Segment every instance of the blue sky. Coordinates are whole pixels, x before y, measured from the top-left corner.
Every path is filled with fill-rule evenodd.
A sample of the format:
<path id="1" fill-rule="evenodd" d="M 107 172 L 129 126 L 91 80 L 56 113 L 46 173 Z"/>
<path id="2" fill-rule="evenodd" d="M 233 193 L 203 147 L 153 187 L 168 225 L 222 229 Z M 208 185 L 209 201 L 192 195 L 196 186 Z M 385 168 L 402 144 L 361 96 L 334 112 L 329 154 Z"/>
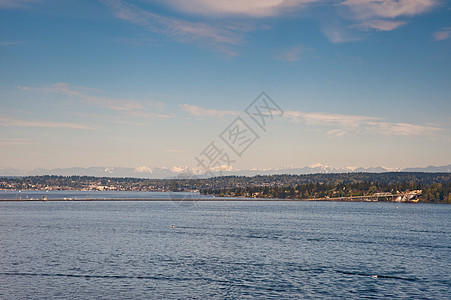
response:
<path id="1" fill-rule="evenodd" d="M 265 169 L 285 166 L 300 167 L 319 162 L 336 167 L 381 165 L 394 168 L 450 164 L 451 147 L 451 2 L 436 0 L 263 0 L 259 1 L 179 0 L 102 0 L 98 1 L 0 0 L 0 168 L 28 169 L 102 166 L 133 167 L 200 168 L 196 160 L 212 141 L 224 153 L 228 153 L 233 163 L 215 166 L 230 169 Z M 260 137 L 238 157 L 219 136 L 239 115 Z M 243 110 L 264 90 L 284 112 L 273 117 L 263 132 Z"/>

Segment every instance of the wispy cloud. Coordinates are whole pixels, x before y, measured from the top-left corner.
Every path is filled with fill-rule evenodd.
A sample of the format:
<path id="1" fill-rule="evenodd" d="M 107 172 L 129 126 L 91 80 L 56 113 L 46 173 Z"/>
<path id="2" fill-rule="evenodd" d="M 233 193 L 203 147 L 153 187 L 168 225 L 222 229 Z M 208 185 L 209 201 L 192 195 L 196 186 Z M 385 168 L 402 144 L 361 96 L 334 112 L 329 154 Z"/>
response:
<path id="1" fill-rule="evenodd" d="M 150 31 L 157 33 L 166 35 L 176 40 L 183 42 L 193 43 L 211 46 L 229 56 L 237 55 L 230 47 L 241 44 L 241 37 L 236 32 L 225 27 L 219 27 L 199 22 L 194 22 L 182 20 L 170 17 L 166 17 L 143 9 L 137 6 L 121 0 L 98 0 L 112 9 L 114 16 L 120 19 L 143 27 Z"/>
<path id="2" fill-rule="evenodd" d="M 361 38 L 359 38 L 353 35 L 345 29 L 340 27 L 335 24 L 334 24 L 327 23 L 322 25 L 322 31 L 329 41 L 333 43 L 337 43 L 352 42 L 357 41 Z"/>
<path id="3" fill-rule="evenodd" d="M 38 143 L 30 139 L 12 138 L 0 138 L 0 146 L 21 146 L 38 144 Z"/>
<path id="4" fill-rule="evenodd" d="M 18 8 L 22 8 L 26 6 L 26 4 L 35 2 L 39 2 L 41 0 L 0 0 L 0 9 Z"/>
<path id="5" fill-rule="evenodd" d="M 350 26 L 352 28 L 354 28 L 362 30 L 366 30 L 375 29 L 381 31 L 390 31 L 402 26 L 406 24 L 406 22 L 404 21 L 399 21 L 379 20 L 371 20 L 362 23 Z"/>
<path id="6" fill-rule="evenodd" d="M 348 7 L 353 14 L 352 19 L 364 21 L 350 27 L 365 30 L 375 29 L 381 31 L 390 31 L 404 25 L 408 22 L 404 20 L 399 20 L 400 17 L 412 17 L 416 15 L 428 12 L 437 6 L 439 0 L 346 0 L 340 3 L 347 8 Z"/>
<path id="7" fill-rule="evenodd" d="M 140 122 L 125 120 L 115 120 L 114 123 L 124 125 L 138 127 L 146 127 L 151 125 L 151 123 L 147 122 Z"/>
<path id="8" fill-rule="evenodd" d="M 139 100 L 130 100 L 109 98 L 92 96 L 82 91 L 86 88 L 75 87 L 71 87 L 69 83 L 56 83 L 49 86 L 34 88 L 36 87 L 20 86 L 17 88 L 27 91 L 62 94 L 68 96 L 73 96 L 81 98 L 84 102 L 101 106 L 114 110 L 123 111 L 127 111 L 145 108 Z"/>
<path id="9" fill-rule="evenodd" d="M 177 9 L 185 12 L 210 16 L 213 15 L 240 15 L 256 17 L 264 17 L 277 15 L 293 9 L 302 7 L 309 3 L 321 1 L 319 0 L 245 0 L 247 1 L 239 0 L 226 0 L 228 1 L 220 0 L 168 0 L 168 3 Z"/>
<path id="10" fill-rule="evenodd" d="M 303 49 L 302 45 L 299 44 L 289 49 L 281 50 L 280 50 L 272 57 L 277 60 L 283 61 L 294 62 L 298 61 Z"/>
<path id="11" fill-rule="evenodd" d="M 451 27 L 445 27 L 447 28 L 442 28 L 442 30 L 438 31 L 433 33 L 433 39 L 436 41 L 440 41 L 448 39 L 451 37 Z"/>
<path id="12" fill-rule="evenodd" d="M 342 136 L 352 134 L 374 134 L 400 136 L 428 136 L 438 134 L 444 130 L 440 127 L 406 123 L 397 123 L 385 122 L 382 118 L 376 117 L 352 115 L 334 114 L 318 112 L 285 111 L 283 115 L 295 123 L 304 123 L 311 126 L 316 126 L 322 128 L 331 136 Z"/>
<path id="13" fill-rule="evenodd" d="M 368 122 L 368 131 L 383 135 L 408 136 L 423 136 L 434 135 L 439 133 L 443 131 L 443 129 L 438 127 L 421 125 L 408 123 L 399 123 L 377 122 Z"/>
<path id="14" fill-rule="evenodd" d="M 171 118 L 176 116 L 173 114 L 166 114 L 150 112 L 140 111 L 131 111 L 126 114 L 134 117 L 147 118 L 155 118 L 166 119 Z"/>
<path id="15" fill-rule="evenodd" d="M 427 12 L 433 8 L 438 4 L 438 0 L 345 0 L 340 4 L 347 6 L 361 19 L 384 18 L 395 18 L 403 16 L 412 16 Z"/>
<path id="16" fill-rule="evenodd" d="M 235 116 L 239 115 L 240 112 L 237 111 L 225 110 L 208 109 L 197 106 L 186 104 L 182 104 L 184 105 L 180 105 L 180 109 L 192 115 L 199 117 L 208 117 L 219 118 L 227 116 Z"/>
<path id="17" fill-rule="evenodd" d="M 295 123 L 304 122 L 311 125 L 337 124 L 342 126 L 349 127 L 354 127 L 358 126 L 363 123 L 374 120 L 378 120 L 381 118 L 366 116 L 347 115 L 341 114 L 334 114 L 319 112 L 307 112 L 295 111 L 290 110 L 284 112 L 284 116 L 288 118 Z"/>
<path id="18" fill-rule="evenodd" d="M 51 85 L 42 87 L 37 87 L 19 86 L 18 88 L 25 91 L 52 94 L 58 94 L 67 96 L 77 98 L 86 103 L 103 107 L 122 113 L 122 117 L 129 118 L 133 118 L 133 120 L 121 119 L 123 120 L 114 120 L 114 122 L 124 124 L 138 126 L 148 125 L 149 123 L 137 121 L 137 119 L 145 120 L 146 119 L 166 119 L 174 117 L 175 115 L 152 111 L 148 111 L 148 107 L 144 106 L 141 100 L 111 98 L 94 96 L 91 94 L 94 92 L 99 92 L 98 90 L 85 87 L 73 87 L 67 83 L 56 83 Z M 165 107 L 164 103 L 155 101 L 150 104 L 155 111 L 160 111 Z M 76 115 L 84 117 L 89 117 L 98 119 L 103 116 L 92 114 L 87 114 L 75 113 Z"/>
<path id="19" fill-rule="evenodd" d="M 21 41 L 1 41 L 0 44 L 0 46 L 12 46 L 21 45 L 25 43 Z"/>
<path id="20" fill-rule="evenodd" d="M 65 128 L 78 129 L 82 129 L 87 130 L 94 129 L 96 128 L 81 124 L 65 122 L 44 121 L 40 120 L 26 120 L 4 116 L 0 115 L 0 125 L 6 127 L 32 127 L 55 128 Z"/>
<path id="21" fill-rule="evenodd" d="M 256 26 L 249 26 L 255 18 L 261 18 L 294 15 L 293 12 L 298 12 L 316 4 L 327 5 L 347 10 L 345 14 L 339 14 L 325 20 L 320 20 L 320 27 L 326 37 L 333 43 L 339 43 L 356 41 L 362 39 L 348 28 L 366 31 L 371 30 L 390 31 L 405 25 L 409 21 L 398 19 L 412 17 L 429 11 L 436 7 L 439 0 L 338 0 L 334 1 L 312 0 L 227 0 L 169 0 L 161 2 L 182 13 L 207 16 L 204 22 L 189 21 L 178 18 L 165 16 L 144 9 L 137 4 L 132 4 L 124 0 L 97 0 L 103 3 L 111 9 L 115 17 L 125 21 L 142 27 L 152 32 L 167 36 L 177 41 L 210 47 L 229 56 L 237 56 L 236 47 L 244 44 L 245 32 L 256 30 Z M 275 54 L 274 58 L 286 61 L 297 61 L 302 50 L 298 47 Z M 353 20 L 356 24 L 349 26 L 341 25 L 343 15 L 348 20 Z M 234 17 L 235 22 L 239 17 L 240 22 L 237 27 L 229 18 Z"/>

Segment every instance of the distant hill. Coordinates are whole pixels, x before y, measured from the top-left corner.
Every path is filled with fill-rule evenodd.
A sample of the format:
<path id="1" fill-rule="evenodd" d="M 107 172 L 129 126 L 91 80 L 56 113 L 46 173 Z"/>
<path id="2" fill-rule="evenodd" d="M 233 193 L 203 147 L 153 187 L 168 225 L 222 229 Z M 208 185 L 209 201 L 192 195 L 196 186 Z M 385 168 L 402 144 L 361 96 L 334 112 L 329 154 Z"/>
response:
<path id="1" fill-rule="evenodd" d="M 154 179 L 173 178 L 178 177 L 183 173 L 195 173 L 190 168 L 174 168 L 174 169 L 143 166 L 135 168 L 115 167 L 97 167 L 81 168 L 77 167 L 71 168 L 44 169 L 40 168 L 27 171 L 23 170 L 8 168 L 0 168 L 0 176 L 4 177 L 9 176 L 34 176 L 47 175 L 70 176 L 74 175 L 81 176 L 110 177 L 129 177 Z M 286 167 L 270 169 L 237 170 L 235 171 L 225 171 L 220 175 L 227 176 L 248 176 L 265 175 L 288 174 L 294 175 L 313 174 L 350 173 L 373 173 L 396 172 L 424 172 L 428 173 L 445 172 L 451 172 L 451 164 L 443 166 L 433 166 L 412 168 L 398 169 L 389 168 L 380 166 L 367 168 L 360 167 L 356 168 L 346 167 L 348 168 L 336 168 L 324 165 L 318 163 L 313 165 L 300 168 L 292 168 Z M 202 174 L 197 174 L 197 177 L 202 178 L 207 177 Z"/>
<path id="2" fill-rule="evenodd" d="M 409 172 L 451 172 L 451 164 L 443 166 L 430 166 L 423 168 L 407 168 L 402 171 Z"/>
<path id="3" fill-rule="evenodd" d="M 344 197 L 360 197 L 366 197 L 368 202 L 376 199 L 368 200 L 368 197 L 382 197 L 378 201 L 394 201 L 394 197 L 403 193 L 414 193 L 413 197 L 417 197 L 420 202 L 451 203 L 451 173 L 401 172 L 387 172 L 385 173 L 348 173 L 289 175 L 259 175 L 251 177 L 241 176 L 225 176 L 209 178 L 194 178 L 162 179 L 125 178 L 74 176 L 59 176 L 51 175 L 5 178 L 0 178 L 0 189 L 17 190 L 69 190 L 134 191 L 185 192 L 198 191 L 203 194 L 232 197 L 248 197 L 288 199 L 328 199 Z"/>

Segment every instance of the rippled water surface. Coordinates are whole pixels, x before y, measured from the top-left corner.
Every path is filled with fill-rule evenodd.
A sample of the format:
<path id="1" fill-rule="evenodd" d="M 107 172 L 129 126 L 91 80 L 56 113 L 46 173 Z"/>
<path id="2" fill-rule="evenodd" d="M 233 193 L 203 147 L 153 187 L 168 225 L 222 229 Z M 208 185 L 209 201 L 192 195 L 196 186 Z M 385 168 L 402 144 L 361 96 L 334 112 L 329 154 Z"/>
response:
<path id="1" fill-rule="evenodd" d="M 138 191 L 134 192 L 128 191 L 67 191 L 61 190 L 47 191 L 39 190 L 35 191 L 31 190 L 0 190 L 0 200 L 42 200 L 45 198 L 49 200 L 53 200 L 57 199 L 62 200 L 94 200 L 117 199 L 175 199 L 190 200 L 209 199 L 213 199 L 214 197 L 210 195 L 202 195 L 198 193 L 182 192 L 144 192 Z"/>
<path id="2" fill-rule="evenodd" d="M 0 202 L 0 299 L 154 299 L 169 298 L 178 299 L 269 298 L 300 299 L 337 298 L 372 299 L 397 298 L 450 299 L 451 293 L 451 205 L 375 203 L 299 202 L 224 202 L 203 201 L 191 206 L 180 206 L 170 201 L 152 202 L 113 202 L 99 201 L 77 202 Z"/>

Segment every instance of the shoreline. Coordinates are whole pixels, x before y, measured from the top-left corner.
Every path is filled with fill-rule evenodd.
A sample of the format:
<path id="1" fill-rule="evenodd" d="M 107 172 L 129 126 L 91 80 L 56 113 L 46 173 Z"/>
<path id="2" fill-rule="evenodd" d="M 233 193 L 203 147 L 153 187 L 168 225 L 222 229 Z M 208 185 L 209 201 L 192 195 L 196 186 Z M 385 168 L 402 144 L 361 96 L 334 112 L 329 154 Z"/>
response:
<path id="1" fill-rule="evenodd" d="M 43 193 L 40 195 L 33 195 L 32 198 L 24 198 L 20 197 L 12 198 L 1 198 L 2 196 L 0 192 L 0 202 L 62 202 L 66 201 L 85 202 L 101 201 L 122 202 L 126 201 L 133 202 L 156 202 L 160 201 L 185 202 L 203 202 L 207 201 L 214 202 L 286 202 L 304 202 L 308 201 L 333 202 L 372 202 L 411 203 L 435 203 L 433 202 L 403 201 L 393 201 L 395 196 L 399 197 L 411 193 L 403 193 L 389 196 L 383 195 L 350 196 L 334 197 L 306 198 L 302 199 L 296 198 L 261 198 L 257 197 L 253 198 L 249 197 L 231 196 L 224 196 L 220 197 L 213 195 L 203 195 L 196 193 L 187 193 L 187 197 L 173 198 L 122 198 L 118 197 L 112 198 L 111 193 L 103 198 L 98 198 L 102 192 L 96 195 L 86 195 L 81 198 L 80 195 L 72 195 L 72 197 L 64 197 L 56 195 L 49 199 L 47 193 Z M 378 201 L 380 198 L 390 198 L 391 197 L 392 201 Z M 34 191 L 38 192 L 40 190 L 22 190 L 25 191 Z M 74 192 L 85 192 L 78 190 L 74 190 Z M 67 192 L 69 190 L 59 190 Z M 162 192 L 166 194 L 171 192 Z M 52 198 L 54 197 L 62 197 L 60 198 Z"/>
<path id="2" fill-rule="evenodd" d="M 181 199 L 153 198 L 143 198 L 139 199 L 127 198 L 117 198 L 95 199 L 45 199 L 47 200 L 39 199 L 0 199 L 0 202 L 92 202 L 96 201 L 107 202 L 105 201 L 118 202 L 130 201 L 141 202 L 241 202 L 285 202 L 311 202 L 315 201 L 320 202 L 352 202 L 387 203 L 401 203 L 403 202 L 387 201 L 371 201 L 359 200 L 341 199 L 321 198 L 299 199 L 290 199 L 268 198 L 247 198 L 232 197 L 228 198 L 221 198 L 199 199 Z"/>

